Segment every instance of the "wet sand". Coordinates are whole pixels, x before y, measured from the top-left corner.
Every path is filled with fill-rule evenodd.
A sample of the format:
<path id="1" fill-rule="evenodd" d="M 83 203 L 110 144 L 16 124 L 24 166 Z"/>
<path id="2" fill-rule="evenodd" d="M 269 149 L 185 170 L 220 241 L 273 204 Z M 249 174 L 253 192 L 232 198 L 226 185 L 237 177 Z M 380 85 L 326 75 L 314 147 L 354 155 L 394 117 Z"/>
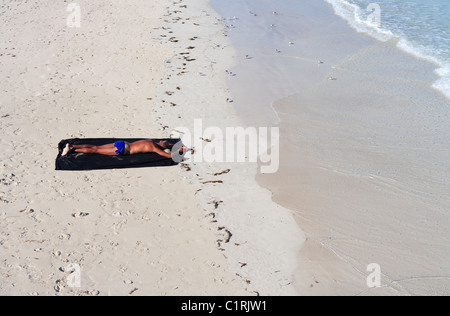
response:
<path id="1" fill-rule="evenodd" d="M 228 34 L 237 51 L 237 65 L 232 70 L 237 76 L 228 82 L 237 111 L 249 126 L 275 125 L 281 128 L 281 166 L 278 173 L 257 175 L 258 183 L 272 191 L 274 201 L 292 211 L 307 240 L 299 254 L 299 262 L 294 284 L 301 295 L 420 295 L 449 294 L 449 216 L 446 212 L 450 204 L 448 196 L 450 133 L 447 123 L 449 100 L 431 86 L 438 79 L 434 72 L 436 65 L 419 59 L 398 49 L 395 41 L 382 43 L 364 34 L 356 33 L 345 21 L 334 15 L 331 6 L 320 1 L 301 1 L 294 4 L 277 1 L 269 3 L 247 1 L 244 6 L 233 2 L 216 9 L 227 18 Z M 381 267 L 381 288 L 369 288 L 366 281 L 370 274 L 367 268 L 373 262 Z"/>

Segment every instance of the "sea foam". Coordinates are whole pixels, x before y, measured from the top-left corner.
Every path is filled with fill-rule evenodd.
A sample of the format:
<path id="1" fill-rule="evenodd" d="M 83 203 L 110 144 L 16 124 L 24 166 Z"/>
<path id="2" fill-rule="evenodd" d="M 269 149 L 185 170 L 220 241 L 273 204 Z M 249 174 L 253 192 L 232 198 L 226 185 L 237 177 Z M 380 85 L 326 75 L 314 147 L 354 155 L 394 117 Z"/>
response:
<path id="1" fill-rule="evenodd" d="M 356 30 L 362 33 L 366 33 L 379 40 L 384 42 L 392 40 L 398 40 L 397 46 L 404 51 L 414 55 L 419 58 L 427 60 L 437 65 L 436 74 L 440 77 L 432 86 L 442 92 L 446 97 L 450 99 L 450 49 L 450 42 L 446 32 L 447 27 L 444 20 L 438 17 L 449 13 L 444 13 L 450 10 L 450 6 L 437 0 L 433 1 L 434 7 L 429 8 L 429 12 L 425 13 L 423 5 L 411 3 L 405 8 L 405 2 L 393 0 L 379 1 L 380 13 L 381 22 L 377 23 L 370 17 L 374 13 L 372 5 L 369 1 L 344 0 L 324 0 L 332 5 L 336 14 L 346 20 Z"/>

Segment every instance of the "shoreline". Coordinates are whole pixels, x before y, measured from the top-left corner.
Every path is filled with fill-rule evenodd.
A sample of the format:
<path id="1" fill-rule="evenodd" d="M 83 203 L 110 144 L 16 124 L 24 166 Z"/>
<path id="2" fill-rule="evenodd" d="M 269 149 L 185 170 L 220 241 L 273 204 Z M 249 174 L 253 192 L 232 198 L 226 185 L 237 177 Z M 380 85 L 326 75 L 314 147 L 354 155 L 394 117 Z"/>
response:
<path id="1" fill-rule="evenodd" d="M 380 26 L 365 23 L 364 17 L 356 13 L 357 8 L 355 4 L 346 3 L 345 5 L 341 2 L 330 0 L 324 0 L 333 7 L 335 14 L 349 23 L 349 25 L 359 33 L 364 33 L 382 42 L 386 42 L 392 40 L 396 41 L 396 47 L 410 55 L 412 55 L 419 59 L 435 64 L 437 68 L 433 71 L 440 77 L 433 83 L 432 87 L 448 98 L 450 98 L 449 81 L 449 77 L 448 77 L 450 65 L 447 63 L 434 56 L 424 48 L 416 47 L 408 40 L 398 35 L 394 35 L 391 31 L 384 29 Z M 355 16 L 357 16 L 357 21 L 355 21 Z"/>

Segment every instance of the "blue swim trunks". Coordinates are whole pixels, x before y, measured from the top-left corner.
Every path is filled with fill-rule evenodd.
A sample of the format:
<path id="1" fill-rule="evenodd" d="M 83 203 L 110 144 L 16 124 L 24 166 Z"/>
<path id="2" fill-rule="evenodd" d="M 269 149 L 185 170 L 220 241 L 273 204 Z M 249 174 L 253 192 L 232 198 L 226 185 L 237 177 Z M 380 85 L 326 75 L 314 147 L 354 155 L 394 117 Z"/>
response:
<path id="1" fill-rule="evenodd" d="M 126 149 L 125 142 L 123 141 L 118 141 L 113 145 L 117 148 L 116 153 L 116 154 L 120 156 L 124 156 L 126 153 Z"/>

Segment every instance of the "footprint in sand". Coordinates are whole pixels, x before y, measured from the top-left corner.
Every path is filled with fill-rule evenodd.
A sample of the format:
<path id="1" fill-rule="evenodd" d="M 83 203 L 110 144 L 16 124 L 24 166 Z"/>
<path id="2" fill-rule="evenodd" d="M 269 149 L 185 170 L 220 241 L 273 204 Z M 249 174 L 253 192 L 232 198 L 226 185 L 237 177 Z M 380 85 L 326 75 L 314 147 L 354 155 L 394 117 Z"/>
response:
<path id="1" fill-rule="evenodd" d="M 74 213 L 73 212 L 72 217 L 77 218 L 83 218 L 89 215 L 89 213 L 81 212 L 76 212 L 78 213 Z"/>

